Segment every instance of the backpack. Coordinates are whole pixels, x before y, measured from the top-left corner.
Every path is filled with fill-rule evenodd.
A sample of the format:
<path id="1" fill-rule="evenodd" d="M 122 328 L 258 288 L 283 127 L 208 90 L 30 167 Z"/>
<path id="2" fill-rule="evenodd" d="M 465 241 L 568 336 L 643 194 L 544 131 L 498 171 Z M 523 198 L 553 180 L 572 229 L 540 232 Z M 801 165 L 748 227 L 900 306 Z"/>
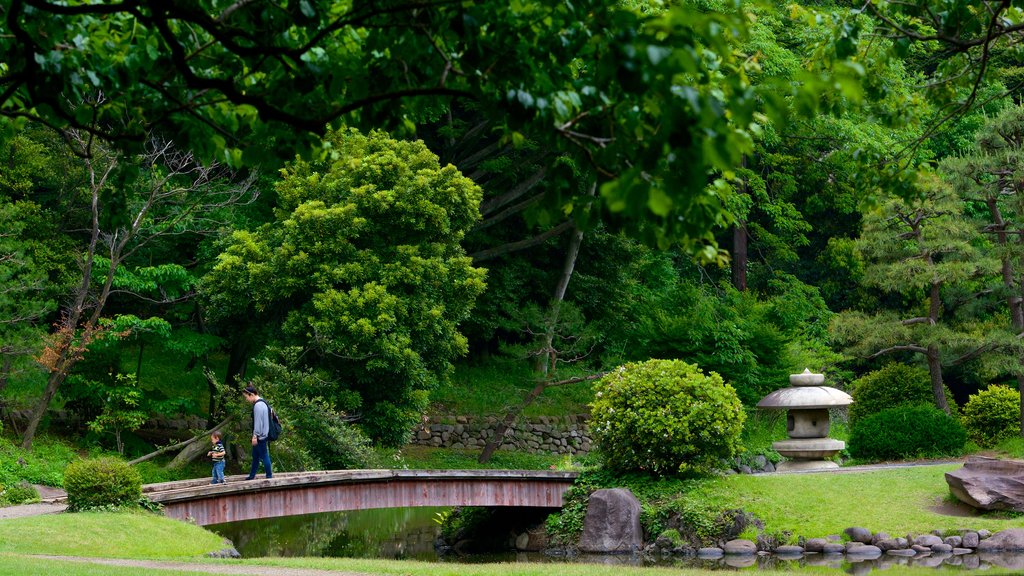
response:
<path id="1" fill-rule="evenodd" d="M 267 406 L 269 413 L 269 425 L 267 437 L 268 441 L 275 441 L 279 438 L 282 431 L 282 424 L 276 412 L 262 397 L 258 402 L 262 402 Z"/>

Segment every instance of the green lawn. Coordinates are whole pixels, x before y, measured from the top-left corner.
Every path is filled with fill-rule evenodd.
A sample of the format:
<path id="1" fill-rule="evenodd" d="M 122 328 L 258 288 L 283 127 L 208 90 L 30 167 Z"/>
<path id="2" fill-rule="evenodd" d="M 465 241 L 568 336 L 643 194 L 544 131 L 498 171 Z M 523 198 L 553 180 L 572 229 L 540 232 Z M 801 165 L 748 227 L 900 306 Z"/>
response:
<path id="1" fill-rule="evenodd" d="M 201 556 L 206 553 L 223 549 L 226 545 L 221 537 L 194 525 L 149 513 L 97 513 L 53 514 L 0 521 L 0 553 L 35 554 L 118 558 L 156 558 L 177 559 Z"/>
<path id="2" fill-rule="evenodd" d="M 1024 526 L 1024 516 L 989 515 L 976 517 L 949 516 L 936 512 L 933 508 L 950 497 L 943 473 L 960 467 L 959 463 L 940 466 L 917 466 L 861 472 L 761 475 L 734 475 L 700 483 L 685 497 L 710 504 L 719 509 L 739 508 L 752 513 L 765 522 L 765 530 L 771 533 L 790 531 L 794 536 L 819 537 L 841 533 L 846 527 L 859 526 L 901 537 L 909 532 L 926 533 L 933 529 L 984 528 L 994 531 Z"/>

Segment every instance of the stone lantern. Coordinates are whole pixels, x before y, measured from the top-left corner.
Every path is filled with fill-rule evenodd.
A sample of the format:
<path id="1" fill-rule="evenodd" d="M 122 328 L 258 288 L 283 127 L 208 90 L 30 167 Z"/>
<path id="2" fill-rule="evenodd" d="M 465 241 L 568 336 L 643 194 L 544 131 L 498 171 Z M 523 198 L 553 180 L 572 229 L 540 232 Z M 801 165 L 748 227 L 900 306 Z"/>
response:
<path id="1" fill-rule="evenodd" d="M 824 375 L 812 373 L 806 368 L 803 373 L 790 375 L 790 387 L 778 390 L 769 394 L 757 404 L 758 408 L 787 410 L 787 433 L 790 439 L 774 442 L 772 446 L 781 455 L 790 459 L 777 465 L 777 471 L 812 470 L 838 468 L 838 464 L 827 459 L 832 457 L 845 447 L 845 443 L 828 437 L 830 424 L 829 408 L 847 406 L 853 402 L 851 396 L 837 389 L 824 386 Z"/>

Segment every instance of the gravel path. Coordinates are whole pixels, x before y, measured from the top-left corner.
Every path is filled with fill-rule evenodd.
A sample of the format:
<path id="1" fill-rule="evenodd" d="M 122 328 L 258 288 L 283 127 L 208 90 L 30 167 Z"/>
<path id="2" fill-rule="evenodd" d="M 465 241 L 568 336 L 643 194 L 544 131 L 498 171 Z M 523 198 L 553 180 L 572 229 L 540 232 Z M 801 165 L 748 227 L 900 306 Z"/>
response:
<path id="1" fill-rule="evenodd" d="M 17 518 L 62 512 L 67 509 L 66 499 L 67 495 L 65 491 L 59 488 L 40 485 L 33 485 L 36 489 L 40 496 L 41 502 L 34 504 L 21 505 L 8 507 L 0 507 L 0 520 Z"/>
<path id="2" fill-rule="evenodd" d="M 371 576 L 366 573 L 295 568 L 291 568 L 276 566 L 246 566 L 227 563 L 199 563 L 164 561 L 94 558 L 68 556 L 28 555 L 24 558 L 52 560 L 114 566 L 133 567 L 151 570 L 173 570 L 191 572 L 199 574 L 222 574 L 244 576 Z"/>

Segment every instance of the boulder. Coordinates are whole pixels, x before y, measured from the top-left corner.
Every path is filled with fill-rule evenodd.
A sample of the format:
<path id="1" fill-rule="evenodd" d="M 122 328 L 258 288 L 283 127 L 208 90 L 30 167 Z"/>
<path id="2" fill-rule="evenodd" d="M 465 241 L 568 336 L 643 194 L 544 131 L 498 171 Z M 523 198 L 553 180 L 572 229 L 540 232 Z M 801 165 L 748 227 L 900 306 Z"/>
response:
<path id="1" fill-rule="evenodd" d="M 838 543 L 828 543 L 823 547 L 822 552 L 825 554 L 840 554 L 845 552 L 845 545 Z"/>
<path id="2" fill-rule="evenodd" d="M 755 543 L 751 541 L 743 539 L 734 539 L 726 543 L 723 548 L 724 553 L 728 555 L 752 555 L 756 553 L 757 549 Z"/>
<path id="3" fill-rule="evenodd" d="M 775 551 L 776 554 L 782 556 L 799 556 L 803 554 L 804 550 L 802 547 L 794 545 L 783 545 L 776 548 Z"/>
<path id="4" fill-rule="evenodd" d="M 851 556 L 863 559 L 878 558 L 883 553 L 879 547 L 872 545 L 864 545 L 847 549 L 847 556 Z"/>
<path id="5" fill-rule="evenodd" d="M 826 539 L 822 538 L 810 538 L 804 543 L 804 547 L 806 552 L 812 552 L 819 553 L 823 552 L 825 545 L 829 543 Z"/>
<path id="6" fill-rule="evenodd" d="M 699 548 L 697 552 L 697 557 L 701 559 L 715 559 L 720 558 L 725 554 L 721 548 L 713 547 L 705 547 L 703 548 Z"/>
<path id="7" fill-rule="evenodd" d="M 852 541 L 866 544 L 870 544 L 872 541 L 872 532 L 866 528 L 860 527 L 849 527 L 844 530 L 844 534 Z"/>
<path id="8" fill-rule="evenodd" d="M 640 522 L 641 505 L 637 498 L 627 489 L 617 488 L 598 490 L 592 493 L 589 499 L 579 546 L 580 550 L 586 552 L 630 552 L 640 549 L 642 545 L 642 530 Z"/>
<path id="9" fill-rule="evenodd" d="M 1024 511 L 1024 461 L 1008 460 L 977 456 L 970 456 L 962 468 L 944 474 L 951 493 L 963 502 L 975 508 L 987 510 L 1005 510 Z"/>
<path id="10" fill-rule="evenodd" d="M 906 548 L 905 544 L 900 542 L 900 539 L 894 538 L 890 538 L 878 541 L 875 545 L 882 551 L 886 551 Z"/>
<path id="11" fill-rule="evenodd" d="M 980 541 L 979 534 L 973 531 L 969 531 L 964 533 L 962 537 L 962 541 L 961 545 L 966 548 L 976 548 Z"/>
<path id="12" fill-rule="evenodd" d="M 1024 551 L 1024 528 L 1013 528 L 1000 531 L 979 543 L 976 549 L 981 552 Z"/>
<path id="13" fill-rule="evenodd" d="M 931 547 L 938 544 L 942 544 L 943 542 L 941 538 L 935 535 L 920 535 L 915 538 L 912 542 L 916 545 L 927 547 Z"/>

